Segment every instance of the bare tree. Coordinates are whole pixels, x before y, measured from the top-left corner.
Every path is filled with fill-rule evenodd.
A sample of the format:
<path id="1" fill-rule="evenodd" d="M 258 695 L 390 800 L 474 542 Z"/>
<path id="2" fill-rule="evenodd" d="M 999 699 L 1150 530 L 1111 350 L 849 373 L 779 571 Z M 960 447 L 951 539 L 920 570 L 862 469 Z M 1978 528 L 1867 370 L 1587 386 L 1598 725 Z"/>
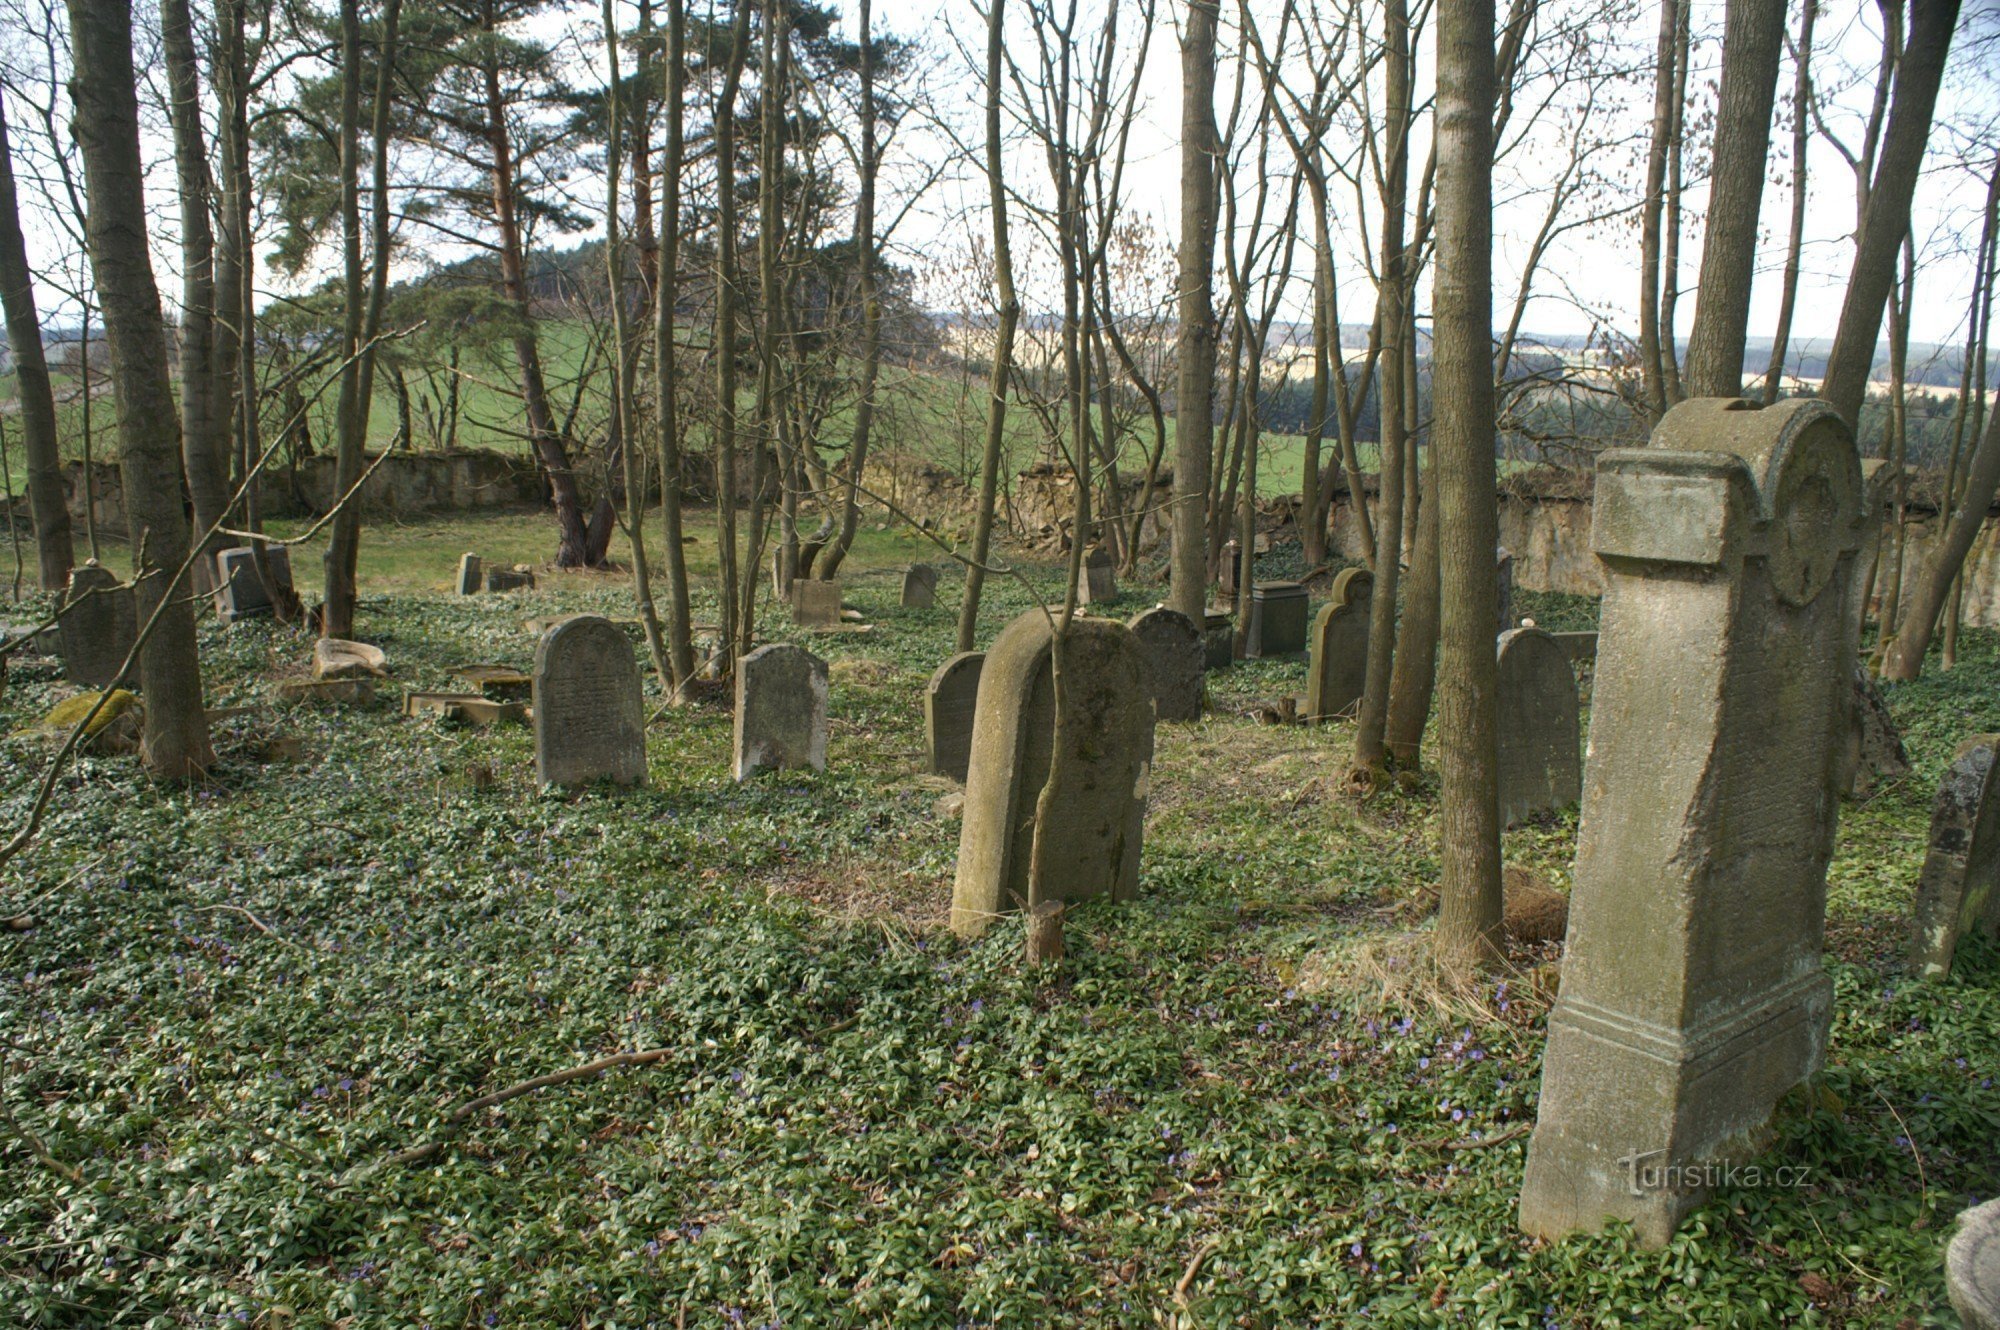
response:
<path id="1" fill-rule="evenodd" d="M 35 534 L 40 582 L 44 589 L 59 591 L 66 587 L 74 558 L 70 520 L 61 472 L 57 417 L 22 229 L 3 99 L 0 99 L 0 298 L 16 375 L 23 442 L 27 461 L 27 491 Z"/>
<path id="2" fill-rule="evenodd" d="M 1213 110 L 1219 5 L 1213 0 L 1189 0 L 1182 37 L 1183 96 L 1181 146 L 1181 211 L 1179 371 L 1175 416 L 1176 439 L 1170 604 L 1198 624 L 1204 620 L 1208 595 L 1207 503 L 1210 481 L 1217 329 L 1213 308 L 1212 289 L 1220 149 Z"/>

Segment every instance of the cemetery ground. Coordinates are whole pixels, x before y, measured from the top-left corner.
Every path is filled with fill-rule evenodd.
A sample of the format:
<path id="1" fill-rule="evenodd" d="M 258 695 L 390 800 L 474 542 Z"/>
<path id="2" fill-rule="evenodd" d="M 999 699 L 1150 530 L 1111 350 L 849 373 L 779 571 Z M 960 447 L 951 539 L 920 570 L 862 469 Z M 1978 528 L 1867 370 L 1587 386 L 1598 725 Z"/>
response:
<path id="1" fill-rule="evenodd" d="M 515 516 L 367 531 L 360 636 L 386 649 L 394 674 L 374 706 L 334 711 L 272 704 L 273 677 L 304 674 L 310 642 L 265 620 L 200 630 L 212 706 L 222 763 L 195 789 L 151 786 L 128 757 L 84 757 L 59 783 L 43 839 L 0 873 L 0 915 L 33 917 L 0 943 L 0 1323 L 30 1325 L 1312 1324 L 1582 1326 L 1947 1325 L 1942 1245 L 1956 1213 L 2000 1187 L 2000 954 L 1970 940 L 1949 981 L 1918 982 L 1902 957 L 1936 779 L 1960 737 L 2000 729 L 2000 637 L 1968 632 L 1957 669 L 1888 690 L 1916 772 L 1841 816 L 1826 935 L 1836 1006 L 1824 1080 L 1780 1115 L 1768 1150 L 1655 1252 L 1617 1231 L 1547 1245 L 1514 1226 L 1558 949 L 1523 949 L 1474 996 L 1445 996 L 1404 963 L 1436 877 L 1436 777 L 1361 799 L 1343 781 L 1352 728 L 1261 725 L 1257 704 L 1304 690 L 1303 661 L 1252 661 L 1210 676 L 1211 719 L 1159 728 L 1139 900 L 1072 910 L 1061 972 L 1026 968 L 1018 919 L 965 944 L 944 928 L 959 828 L 945 782 L 921 775 L 923 682 L 950 651 L 960 581 L 947 568 L 934 610 L 897 608 L 901 567 L 938 556 L 911 537 L 869 530 L 845 576 L 870 630 L 803 636 L 766 604 L 764 639 L 802 642 L 832 663 L 830 767 L 732 782 L 726 697 L 668 711 L 650 727 L 644 789 L 542 792 L 528 727 L 463 728 L 398 714 L 400 689 L 449 688 L 455 664 L 532 659 L 527 617 L 585 610 L 630 616 L 625 575 L 543 573 L 537 591 L 459 598 L 445 594 L 459 552 L 540 559 L 547 518 Z M 27 729 L 72 690 L 18 662 L 0 696 L 0 817 L 18 826 L 53 744 Z M 1506 860 L 1566 889 L 1574 814 L 1508 832 Z M 1059 584 L 1053 566 L 1027 565 L 1037 588 L 990 580 L 980 643 Z M 1593 627 L 1593 603 L 1519 592 L 1515 610 L 1552 629 Z M 644 1057 L 453 1117 L 470 1100 L 622 1052 Z M 1126 586 L 1117 614 L 1151 605 L 1158 590 Z"/>

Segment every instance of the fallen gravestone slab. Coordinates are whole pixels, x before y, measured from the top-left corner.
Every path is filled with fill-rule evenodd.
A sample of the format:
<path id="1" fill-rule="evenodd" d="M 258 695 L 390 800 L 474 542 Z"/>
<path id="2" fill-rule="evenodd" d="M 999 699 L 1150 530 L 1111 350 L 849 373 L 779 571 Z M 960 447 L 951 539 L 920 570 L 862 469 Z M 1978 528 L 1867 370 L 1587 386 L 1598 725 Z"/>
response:
<path id="1" fill-rule="evenodd" d="M 462 555 L 458 567 L 455 584 L 455 592 L 459 595 L 471 595 L 479 592 L 482 584 L 483 564 L 481 558 L 476 554 L 468 552 Z"/>
<path id="2" fill-rule="evenodd" d="M 574 787 L 604 781 L 626 786 L 643 784 L 646 778 L 645 719 L 639 669 L 633 645 L 624 632 L 605 618 L 583 615 L 550 628 L 538 644 L 532 681 L 533 715 L 538 780 L 544 785 Z"/>
<path id="3" fill-rule="evenodd" d="M 925 688 L 924 702 L 928 772 L 965 783 L 977 706 L 977 694 L 986 653 L 965 651 L 950 658 L 933 673 Z"/>
<path id="4" fill-rule="evenodd" d="M 927 564 L 915 564 L 906 571 L 902 585 L 901 602 L 902 608 L 930 608 L 934 607 L 938 572 L 934 566 Z"/>
<path id="5" fill-rule="evenodd" d="M 136 640 L 136 600 L 133 587 L 123 583 L 110 571 L 92 560 L 73 569 L 63 601 L 64 611 L 58 625 L 66 681 L 82 687 L 103 689 L 119 681 L 119 674 Z M 136 662 L 128 684 L 136 685 L 138 672 Z"/>
<path id="6" fill-rule="evenodd" d="M 1055 626 L 1042 610 L 1030 610 L 1007 625 L 988 652 L 980 683 L 953 896 L 951 927 L 963 936 L 977 936 L 1002 915 L 1038 904 L 1103 896 L 1131 900 L 1137 891 L 1154 736 L 1154 711 L 1147 691 L 1144 655 L 1132 631 L 1116 621 L 1082 618 L 1071 621 L 1063 645 L 1063 723 L 1058 735 L 1051 660 Z M 1057 787 L 1043 800 L 1058 736 L 1064 746 Z M 1036 837 L 1041 836 L 1043 875 L 1036 894 L 1030 887 Z"/>
<path id="7" fill-rule="evenodd" d="M 1148 691 L 1154 702 L 1157 720 L 1167 722 L 1199 722 L 1202 718 L 1207 646 L 1202 633 L 1187 616 L 1165 606 L 1157 606 L 1133 617 L 1126 624 L 1138 641 L 1145 660 Z"/>
<path id="8" fill-rule="evenodd" d="M 531 695 L 533 675 L 506 664 L 478 663 L 452 668 L 450 674 L 483 695 L 504 701 L 527 701 Z"/>
<path id="9" fill-rule="evenodd" d="M 2000 783 L 1994 777 L 2000 735 L 1980 735 L 1962 741 L 1943 777 L 1934 802 L 1927 852 L 1916 891 L 1911 964 L 1924 977 L 1939 978 L 1949 975 L 1960 939 L 1975 932 L 2000 940 Z"/>
<path id="10" fill-rule="evenodd" d="M 1718 1167 L 1761 1139 L 1776 1103 L 1821 1070 L 1829 1033 L 1833 989 L 1821 961 L 1827 865 L 1833 843 L 1837 749 L 1849 699 L 1851 561 L 1862 542 L 1861 481 L 1853 435 L 1832 408 L 1818 399 L 1792 399 L 1764 409 L 1739 399 L 1693 399 L 1671 408 L 1646 448 L 1605 451 L 1597 461 L 1591 541 L 1605 585 L 1586 777 L 1559 997 L 1550 1016 L 1537 1120 L 1528 1151 L 1518 1219 L 1526 1231 L 1550 1239 L 1627 1220 L 1642 1244 L 1665 1245 L 1685 1215 L 1705 1200 Z"/>
<path id="11" fill-rule="evenodd" d="M 1308 722 L 1322 722 L 1346 715 L 1359 703 L 1365 684 L 1373 584 L 1373 575 L 1363 568 L 1349 568 L 1337 573 L 1331 589 L 1331 600 L 1315 618 L 1311 637 L 1308 682 L 1304 714 Z"/>
<path id="12" fill-rule="evenodd" d="M 482 728 L 504 722 L 525 722 L 529 716 L 529 707 L 525 702 L 499 700 L 478 694 L 425 692 L 412 691 L 405 694 L 402 713 L 408 718 L 434 714 L 448 721 L 462 721 Z"/>
<path id="13" fill-rule="evenodd" d="M 314 677 L 320 680 L 386 676 L 386 655 L 381 649 L 372 645 L 343 639 L 321 638 L 314 643 Z"/>
<path id="14" fill-rule="evenodd" d="M 1561 811 L 1580 802 L 1582 770 L 1579 748 L 1580 723 L 1577 684 L 1567 655 L 1551 634 L 1530 626 L 1501 633 L 1497 646 L 1497 784 L 1502 827 L 1511 827 L 1542 813 Z"/>
<path id="15" fill-rule="evenodd" d="M 2000 1201 L 1990 1201 L 1962 1212 L 1946 1254 L 1946 1278 L 1948 1297 L 1965 1330 L 2000 1330 Z"/>
<path id="16" fill-rule="evenodd" d="M 533 589 L 537 586 L 534 572 L 525 565 L 517 565 L 510 569 L 493 568 L 486 571 L 485 588 L 488 593 L 502 593 L 525 589 Z"/>
<path id="17" fill-rule="evenodd" d="M 798 646 L 780 643 L 762 646 L 737 661 L 734 734 L 734 776 L 739 783 L 762 771 L 802 768 L 825 770 L 828 728 L 828 670 L 827 663 Z"/>

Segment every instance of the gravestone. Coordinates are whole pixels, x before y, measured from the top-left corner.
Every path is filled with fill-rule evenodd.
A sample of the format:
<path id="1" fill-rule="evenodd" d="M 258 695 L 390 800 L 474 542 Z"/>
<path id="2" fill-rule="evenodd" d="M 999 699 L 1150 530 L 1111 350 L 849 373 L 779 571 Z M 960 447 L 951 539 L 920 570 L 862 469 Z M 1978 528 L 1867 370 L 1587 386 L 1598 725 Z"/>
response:
<path id="1" fill-rule="evenodd" d="M 1309 598 L 1306 588 L 1296 581 L 1257 582 L 1251 590 L 1248 633 L 1244 652 L 1246 659 L 1296 655 L 1307 650 Z"/>
<path id="2" fill-rule="evenodd" d="M 485 590 L 491 593 L 501 593 L 524 589 L 534 589 L 536 585 L 535 575 L 530 569 L 520 566 L 506 569 L 498 568 L 487 569 L 485 576 Z"/>
<path id="3" fill-rule="evenodd" d="M 256 564 L 256 551 L 249 547 L 237 547 L 217 553 L 217 583 L 214 597 L 219 619 L 227 625 L 244 618 L 271 615 L 274 611 L 274 597 L 264 583 Z M 289 599 L 294 593 L 288 547 L 272 545 L 265 549 L 265 563 L 282 597 Z"/>
<path id="4" fill-rule="evenodd" d="M 1512 553 L 1503 547 L 1497 547 L 1496 554 L 1497 632 L 1504 633 L 1518 626 L 1513 616 L 1514 570 L 1515 561 Z"/>
<path id="5" fill-rule="evenodd" d="M 984 652 L 963 652 L 950 657 L 931 677 L 925 689 L 924 702 L 928 771 L 963 784 L 967 776 L 980 679 L 985 658 Z"/>
<path id="6" fill-rule="evenodd" d="M 915 564 L 906 571 L 903 581 L 901 600 L 902 608 L 932 608 L 935 603 L 935 593 L 938 577 L 937 568 L 927 564 Z"/>
<path id="7" fill-rule="evenodd" d="M 84 688 L 105 689 L 117 682 L 119 673 L 136 640 L 136 604 L 133 586 L 121 583 L 116 575 L 92 559 L 73 569 L 63 604 L 71 607 L 60 618 L 58 627 L 66 681 Z M 138 665 L 122 686 L 138 688 Z"/>
<path id="8" fill-rule="evenodd" d="M 1946 1252 L 1946 1282 L 1949 1301 L 1961 1319 L 1963 1330 L 2000 1330 L 2000 1201 L 1989 1201 L 1961 1213 Z"/>
<path id="9" fill-rule="evenodd" d="M 1531 1139 L 1518 1218 L 1526 1231 L 1549 1238 L 1626 1219 L 1644 1244 L 1663 1245 L 1720 1170 L 1762 1139 L 1773 1106 L 1822 1067 L 1830 1023 L 1831 985 L 1822 965 L 1826 869 L 1834 837 L 1836 757 L 1854 648 L 1848 633 L 1849 562 L 1861 543 L 1860 479 L 1853 436 L 1828 404 L 1799 398 L 1761 409 L 1741 399 L 1695 399 L 1671 408 L 1646 448 L 1604 452 L 1597 465 L 1591 540 L 1605 583 L 1585 785 L 1560 995 L 1551 1014 L 1537 1124 Z"/>
<path id="10" fill-rule="evenodd" d="M 1240 543 L 1233 537 L 1223 545 L 1217 575 L 1217 606 L 1225 612 L 1232 613 L 1237 609 L 1238 576 L 1240 569 Z"/>
<path id="11" fill-rule="evenodd" d="M 1063 642 L 1063 761 L 1045 820 L 1036 820 L 1057 737 L 1052 665 L 1053 625 L 1045 612 L 1032 610 L 1015 619 L 995 640 L 982 670 L 953 896 L 952 928 L 965 937 L 981 934 L 998 916 L 1048 901 L 1073 901 L 1107 895 L 1120 900 L 1136 896 L 1155 723 L 1140 644 L 1126 625 L 1107 619 L 1073 619 Z M 1030 902 L 1030 862 L 1038 829 L 1044 839 L 1042 896 Z"/>
<path id="12" fill-rule="evenodd" d="M 544 785 L 579 786 L 602 780 L 626 786 L 643 784 L 646 777 L 645 716 L 637 657 L 628 635 L 608 620 L 591 614 L 568 619 L 548 630 L 538 643 L 533 670 L 532 705 L 538 779 Z"/>
<path id="13" fill-rule="evenodd" d="M 1156 720 L 1171 722 L 1196 722 L 1202 718 L 1203 680 L 1206 664 L 1207 647 L 1202 632 L 1186 616 L 1163 605 L 1135 615 L 1127 624 L 1139 643 L 1146 663 L 1148 690 L 1155 704 Z"/>
<path id="14" fill-rule="evenodd" d="M 837 580 L 823 580 L 799 578 L 792 583 L 791 601 L 795 622 L 801 626 L 817 628 L 837 627 L 841 620 L 841 583 Z"/>
<path id="15" fill-rule="evenodd" d="M 734 736 L 734 776 L 740 783 L 761 771 L 803 768 L 825 770 L 828 728 L 828 664 L 796 645 L 768 643 L 737 661 Z"/>
<path id="16" fill-rule="evenodd" d="M 1349 713 L 1360 700 L 1365 685 L 1373 580 L 1372 574 L 1362 568 L 1348 568 L 1336 575 L 1331 591 L 1332 600 L 1316 616 L 1312 629 L 1305 713 L 1307 721 L 1322 722 Z"/>
<path id="17" fill-rule="evenodd" d="M 1231 613 L 1218 609 L 1210 609 L 1205 612 L 1203 630 L 1206 647 L 1206 668 L 1211 671 L 1229 668 L 1234 662 L 1234 622 Z"/>
<path id="18" fill-rule="evenodd" d="M 1582 770 L 1579 749 L 1579 705 L 1576 681 L 1567 653 L 1551 634 L 1532 626 L 1502 632 L 1497 643 L 1497 779 L 1501 826 L 1512 827 L 1540 813 L 1559 811 L 1575 805 L 1581 797 Z"/>
<path id="19" fill-rule="evenodd" d="M 1934 804 L 1927 852 L 1917 886 L 1911 964 L 1924 977 L 1939 978 L 1949 974 L 1960 938 L 1975 931 L 2000 940 L 2000 782 L 1993 779 L 2000 735 L 1980 735 L 1962 741 L 1943 777 Z"/>
<path id="20" fill-rule="evenodd" d="M 1079 603 L 1086 605 L 1103 602 L 1115 598 L 1117 593 L 1111 555 L 1100 546 L 1089 549 L 1084 556 L 1081 582 L 1079 586 Z"/>
<path id="21" fill-rule="evenodd" d="M 462 554 L 459 563 L 455 586 L 456 595 L 469 595 L 478 593 L 481 589 L 483 567 L 481 558 L 477 554 L 469 552 Z"/>

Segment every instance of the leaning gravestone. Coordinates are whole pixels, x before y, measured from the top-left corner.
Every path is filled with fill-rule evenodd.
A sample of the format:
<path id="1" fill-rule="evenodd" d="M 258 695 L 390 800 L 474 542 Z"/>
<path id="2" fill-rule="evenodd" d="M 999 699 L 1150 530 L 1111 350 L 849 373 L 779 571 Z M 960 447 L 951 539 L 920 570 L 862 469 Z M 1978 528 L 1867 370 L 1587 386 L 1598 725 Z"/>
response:
<path id="1" fill-rule="evenodd" d="M 257 566 L 257 551 L 249 546 L 221 551 L 217 556 L 217 583 L 215 598 L 219 619 L 227 625 L 244 618 L 271 615 L 274 611 L 275 598 L 266 586 Z M 289 601 L 294 594 L 289 550 L 280 544 L 265 549 L 265 565 L 281 596 Z"/>
<path id="2" fill-rule="evenodd" d="M 1320 723 L 1348 713 L 1359 701 L 1365 685 L 1373 581 L 1372 574 L 1362 568 L 1348 568 L 1336 575 L 1331 591 L 1332 598 L 1314 620 L 1311 639 L 1305 719 Z"/>
<path id="3" fill-rule="evenodd" d="M 1045 821 L 1037 819 L 1058 733 L 1052 671 L 1053 622 L 1043 610 L 1032 610 L 1015 619 L 995 640 L 982 671 L 953 897 L 952 928 L 963 936 L 978 936 L 1000 915 L 1045 902 L 1136 896 L 1155 725 L 1142 649 L 1130 629 L 1112 619 L 1072 619 L 1063 644 L 1063 764 Z M 1038 830 L 1043 839 L 1044 875 L 1039 896 L 1030 901 L 1030 863 Z"/>
<path id="4" fill-rule="evenodd" d="M 544 785 L 577 786 L 603 780 L 622 785 L 641 785 L 646 778 L 645 718 L 636 653 L 628 636 L 606 618 L 584 615 L 567 619 L 548 630 L 538 645 L 533 669 L 532 704 L 538 778 Z"/>
<path id="5" fill-rule="evenodd" d="M 469 552 L 462 554 L 458 567 L 455 589 L 457 595 L 469 595 L 478 593 L 481 589 L 483 568 L 481 557 L 474 553 Z"/>
<path id="6" fill-rule="evenodd" d="M 1581 796 L 1578 690 L 1568 654 L 1554 636 L 1538 628 L 1517 628 L 1501 634 L 1497 646 L 1497 780 L 1501 826 L 1512 827 L 1540 813 L 1559 811 L 1577 804 Z"/>
<path id="7" fill-rule="evenodd" d="M 828 670 L 827 663 L 794 644 L 768 644 L 747 654 L 737 661 L 734 736 L 734 779 L 744 781 L 761 771 L 800 768 L 825 770 L 828 728 Z"/>
<path id="8" fill-rule="evenodd" d="M 792 583 L 791 600 L 795 621 L 799 626 L 819 628 L 836 627 L 841 623 L 841 585 L 839 581 L 798 578 Z"/>
<path id="9" fill-rule="evenodd" d="M 1193 722 L 1202 719 L 1203 687 L 1207 650 L 1203 634 L 1185 615 L 1162 605 L 1135 615 L 1127 624 L 1140 644 L 1146 664 L 1148 686 L 1159 722 Z"/>
<path id="10" fill-rule="evenodd" d="M 979 684 L 986 654 L 982 652 L 962 652 L 948 659 L 931 677 L 926 687 L 924 701 L 928 770 L 963 784 L 967 776 Z"/>
<path id="11" fill-rule="evenodd" d="M 1605 452 L 1597 465 L 1591 540 L 1605 581 L 1585 789 L 1560 995 L 1551 1015 L 1537 1123 L 1530 1143 L 1518 1218 L 1526 1231 L 1549 1238 L 1629 1220 L 1641 1242 L 1658 1247 L 1705 1197 L 1716 1171 L 1756 1145 L 1777 1102 L 1821 1068 L 1830 1025 L 1831 985 L 1821 965 L 1826 869 L 1834 837 L 1836 757 L 1854 648 L 1848 634 L 1849 563 L 1861 542 L 1860 477 L 1852 434 L 1825 402 L 1800 398 L 1762 409 L 1739 399 L 1696 399 L 1675 406 L 1656 427 L 1650 448 Z"/>
<path id="12" fill-rule="evenodd" d="M 901 595 L 902 608 L 932 608 L 935 602 L 935 593 L 938 577 L 937 568 L 927 564 L 915 564 L 905 572 Z"/>
<path id="13" fill-rule="evenodd" d="M 2000 735 L 1981 735 L 1962 741 L 1944 775 L 1934 803 L 1927 853 L 1916 892 L 1912 966 L 1926 977 L 1938 978 L 1949 974 L 1958 942 L 1968 933 L 1979 932 L 2000 941 L 2000 782 L 1993 779 Z"/>
<path id="14" fill-rule="evenodd" d="M 135 588 L 120 582 L 116 575 L 93 560 L 73 569 L 63 604 L 70 607 L 59 620 L 59 634 L 66 681 L 81 687 L 104 689 L 116 682 L 120 672 L 137 639 Z M 123 686 L 136 687 L 137 668 Z"/>
<path id="15" fill-rule="evenodd" d="M 1111 555 L 1101 547 L 1093 547 L 1086 552 L 1083 562 L 1079 603 L 1087 605 L 1106 601 L 1116 597 L 1117 592 Z"/>

